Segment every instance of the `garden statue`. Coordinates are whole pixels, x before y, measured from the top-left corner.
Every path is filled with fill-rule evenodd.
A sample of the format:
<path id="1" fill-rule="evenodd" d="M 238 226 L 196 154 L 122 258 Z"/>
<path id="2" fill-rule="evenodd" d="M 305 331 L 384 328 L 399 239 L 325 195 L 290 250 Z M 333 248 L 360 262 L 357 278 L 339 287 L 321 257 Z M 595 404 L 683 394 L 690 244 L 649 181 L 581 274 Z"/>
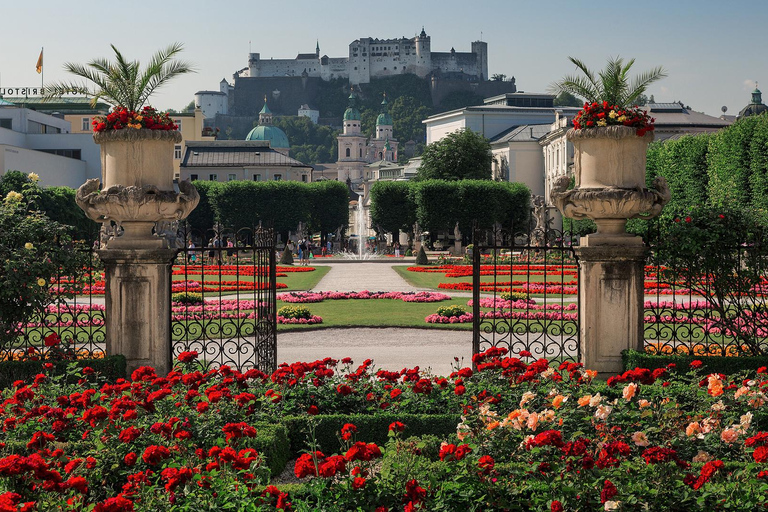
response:
<path id="1" fill-rule="evenodd" d="M 421 249 L 423 240 L 422 241 L 423 233 L 418 222 L 415 222 L 413 226 L 414 253 L 418 253 Z"/>
<path id="2" fill-rule="evenodd" d="M 462 234 L 459 227 L 459 222 L 457 221 L 454 227 L 454 256 L 462 256 Z"/>

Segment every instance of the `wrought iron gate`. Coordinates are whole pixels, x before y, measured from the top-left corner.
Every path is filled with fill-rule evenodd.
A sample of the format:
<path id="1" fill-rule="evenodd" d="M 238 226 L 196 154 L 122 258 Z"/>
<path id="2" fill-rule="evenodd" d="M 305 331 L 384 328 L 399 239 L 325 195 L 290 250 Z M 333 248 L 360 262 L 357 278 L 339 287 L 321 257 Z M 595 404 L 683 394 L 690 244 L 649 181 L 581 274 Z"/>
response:
<path id="1" fill-rule="evenodd" d="M 527 350 L 534 358 L 558 359 L 577 362 L 580 358 L 578 312 L 578 264 L 571 242 L 572 237 L 553 229 L 538 229 L 522 232 L 502 229 L 498 224 L 489 230 L 475 229 L 473 233 L 473 354 L 495 347 L 506 347 L 513 356 Z"/>
<path id="2" fill-rule="evenodd" d="M 183 351 L 197 351 L 201 359 L 213 367 L 226 365 L 242 370 L 257 368 L 268 373 L 276 370 L 277 350 L 276 299 L 276 238 L 273 229 L 260 227 L 249 229 L 230 230 L 218 226 L 204 233 L 185 228 L 179 231 L 179 244 L 184 243 L 173 270 L 172 332 L 174 357 Z"/>

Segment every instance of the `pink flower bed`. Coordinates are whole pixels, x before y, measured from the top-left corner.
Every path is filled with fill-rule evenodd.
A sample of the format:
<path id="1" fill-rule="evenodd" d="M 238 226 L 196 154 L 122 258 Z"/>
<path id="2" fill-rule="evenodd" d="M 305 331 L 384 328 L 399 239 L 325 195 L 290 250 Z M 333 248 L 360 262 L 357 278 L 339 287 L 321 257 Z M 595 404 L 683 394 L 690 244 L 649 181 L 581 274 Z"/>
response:
<path id="1" fill-rule="evenodd" d="M 318 324 L 322 323 L 322 318 L 313 314 L 309 319 L 305 318 L 288 318 L 278 315 L 277 318 L 277 324 Z"/>
<path id="2" fill-rule="evenodd" d="M 534 300 L 522 300 L 512 301 L 500 299 L 486 298 L 480 298 L 480 306 L 483 308 L 497 309 L 501 310 L 506 309 L 544 310 L 553 310 L 576 311 L 579 305 L 574 301 L 564 306 L 560 304 L 536 304 Z M 473 306 L 474 302 L 471 298 L 468 302 L 468 306 Z"/>
<path id="3" fill-rule="evenodd" d="M 366 290 L 359 292 L 295 292 L 279 294 L 276 299 L 291 303 L 309 303 L 322 302 L 323 300 L 380 299 L 401 300 L 405 302 L 419 302 L 426 303 L 443 301 L 452 298 L 448 295 L 435 292 L 372 292 Z"/>

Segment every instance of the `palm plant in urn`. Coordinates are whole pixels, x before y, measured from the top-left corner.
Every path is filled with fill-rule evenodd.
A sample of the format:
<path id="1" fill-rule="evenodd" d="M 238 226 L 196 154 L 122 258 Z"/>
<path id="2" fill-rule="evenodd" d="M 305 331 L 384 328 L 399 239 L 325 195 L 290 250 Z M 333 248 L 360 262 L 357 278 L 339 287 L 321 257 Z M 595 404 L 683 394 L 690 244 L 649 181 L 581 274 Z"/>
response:
<path id="1" fill-rule="evenodd" d="M 85 82 L 62 82 L 46 85 L 45 97 L 51 99 L 67 94 L 79 94 L 90 98 L 93 107 L 99 100 L 112 105 L 110 112 L 93 120 L 94 141 L 101 147 L 102 180 L 90 179 L 77 190 L 76 201 L 91 219 L 102 223 L 105 232 L 112 236 L 107 242 L 107 248 L 163 248 L 168 246 L 164 238 L 152 235 L 157 222 L 177 221 L 186 217 L 198 203 L 199 196 L 195 188 L 187 181 L 178 184 L 178 190 L 174 185 L 173 146 L 182 141 L 181 133 L 168 114 L 160 112 L 145 104 L 152 93 L 175 77 L 195 71 L 190 64 L 174 59 L 182 50 L 182 45 L 177 43 L 155 53 L 143 69 L 138 61 L 128 61 L 116 47 L 112 46 L 116 60 L 95 59 L 84 65 L 66 62 L 64 69 L 81 78 Z"/>
<path id="2" fill-rule="evenodd" d="M 591 218 L 597 224 L 597 233 L 587 236 L 592 243 L 611 243 L 613 237 L 630 237 L 625 231 L 626 221 L 632 218 L 650 218 L 658 215 L 669 199 L 669 190 L 663 177 L 656 178 L 652 189 L 646 188 L 646 150 L 654 135 L 654 121 L 645 110 L 634 104 L 650 84 L 666 76 L 663 68 L 657 67 L 636 77 L 630 82 L 628 74 L 635 60 L 626 61 L 618 57 L 609 59 L 605 69 L 596 74 L 579 59 L 568 57 L 583 75 L 567 76 L 550 87 L 553 91 L 570 93 L 585 98 L 584 106 L 573 120 L 573 127 L 565 135 L 574 147 L 574 166 L 575 188 L 569 191 L 570 177 L 563 176 L 556 181 L 551 191 L 551 197 L 564 216 L 577 219 Z"/>

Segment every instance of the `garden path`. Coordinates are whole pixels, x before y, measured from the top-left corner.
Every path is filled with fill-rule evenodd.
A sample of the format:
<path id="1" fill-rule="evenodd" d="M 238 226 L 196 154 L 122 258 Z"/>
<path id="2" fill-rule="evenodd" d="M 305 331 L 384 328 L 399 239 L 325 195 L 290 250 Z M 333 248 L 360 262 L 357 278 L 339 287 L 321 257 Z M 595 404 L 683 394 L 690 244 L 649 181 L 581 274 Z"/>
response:
<path id="1" fill-rule="evenodd" d="M 365 290 L 372 291 L 418 291 L 419 289 L 410 285 L 391 268 L 395 264 L 402 264 L 402 262 L 328 262 L 327 264 L 331 269 L 314 288 L 313 291 L 361 291 Z"/>
<path id="2" fill-rule="evenodd" d="M 449 375 L 453 370 L 454 356 L 464 361 L 462 366 L 471 366 L 471 354 L 472 332 L 436 329 L 374 328 L 350 328 L 348 329 L 329 329 L 278 333 L 277 354 L 278 362 L 311 361 L 328 357 L 339 359 L 350 356 L 356 364 L 361 364 L 365 359 L 372 358 L 377 369 L 386 369 L 392 371 L 418 366 L 422 369 L 430 368 L 434 375 Z"/>

